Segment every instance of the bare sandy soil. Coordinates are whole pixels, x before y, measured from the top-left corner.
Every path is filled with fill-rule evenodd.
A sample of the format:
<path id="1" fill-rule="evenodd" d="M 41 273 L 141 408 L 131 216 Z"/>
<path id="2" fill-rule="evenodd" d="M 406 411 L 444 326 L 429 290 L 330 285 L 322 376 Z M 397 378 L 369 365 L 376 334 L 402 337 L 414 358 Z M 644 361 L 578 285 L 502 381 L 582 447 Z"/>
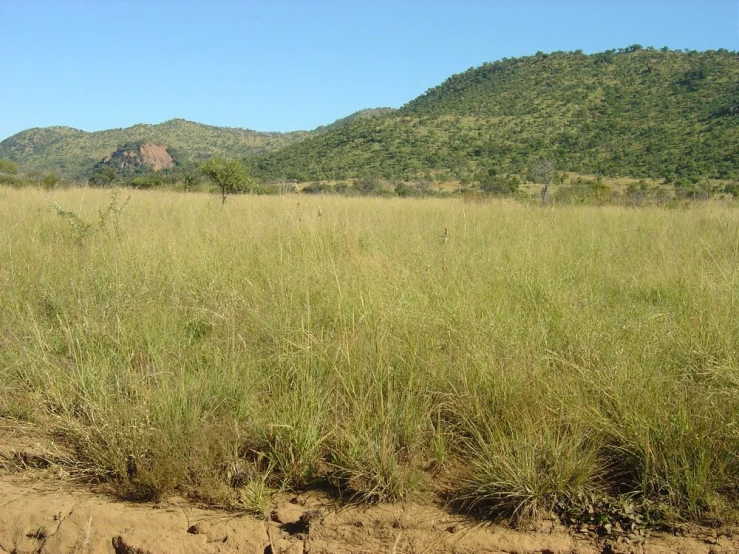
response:
<path id="1" fill-rule="evenodd" d="M 726 554 L 739 552 L 739 532 L 735 529 L 719 530 L 691 527 L 678 535 L 654 534 L 639 544 L 621 541 L 606 541 L 571 531 L 552 522 L 543 522 L 530 532 L 516 531 L 497 526 L 483 525 L 449 513 L 437 506 L 405 503 L 367 507 L 341 506 L 322 493 L 284 494 L 277 496 L 269 522 L 247 515 L 201 508 L 177 497 L 163 502 L 138 504 L 123 502 L 76 484 L 55 460 L 63 460 L 66 454 L 48 437 L 29 427 L 0 420 L 0 554 L 112 553 L 117 554 L 202 553 L 314 554 L 325 553 L 519 553 L 561 554 L 634 553 Z"/>

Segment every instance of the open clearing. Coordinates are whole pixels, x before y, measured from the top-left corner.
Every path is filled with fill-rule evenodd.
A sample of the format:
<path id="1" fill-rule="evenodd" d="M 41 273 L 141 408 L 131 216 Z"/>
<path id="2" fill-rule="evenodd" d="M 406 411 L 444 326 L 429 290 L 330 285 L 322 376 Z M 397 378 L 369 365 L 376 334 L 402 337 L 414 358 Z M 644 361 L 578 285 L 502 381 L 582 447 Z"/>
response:
<path id="1" fill-rule="evenodd" d="M 110 549 L 120 536 L 119 552 L 177 551 L 153 542 L 171 536 L 182 551 L 226 552 L 240 545 L 248 551 L 440 551 L 541 552 L 643 551 L 668 552 L 734 552 L 739 489 L 739 212 L 734 201 L 684 204 L 677 207 L 539 207 L 504 201 L 419 200 L 286 196 L 217 198 L 211 195 L 76 189 L 53 191 L 0 189 L 0 416 L 4 418 L 0 548 L 18 552 L 81 547 Z M 472 524 L 469 516 L 526 530 L 543 524 L 551 533 L 534 535 Z M 118 498 L 150 504 L 125 505 L 76 489 L 80 483 Z M 687 530 L 678 546 L 658 529 Z M 294 519 L 313 509 L 322 514 L 309 522 Z M 40 455 L 18 453 L 42 443 Z M 144 528 L 143 521 L 156 523 L 157 535 Z"/>

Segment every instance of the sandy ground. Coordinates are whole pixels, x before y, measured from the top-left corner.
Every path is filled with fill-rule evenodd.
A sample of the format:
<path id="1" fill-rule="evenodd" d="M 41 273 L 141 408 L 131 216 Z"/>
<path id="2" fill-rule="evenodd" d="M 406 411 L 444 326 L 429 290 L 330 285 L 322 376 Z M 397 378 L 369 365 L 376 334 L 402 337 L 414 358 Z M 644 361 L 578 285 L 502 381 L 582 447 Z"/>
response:
<path id="1" fill-rule="evenodd" d="M 277 496 L 269 522 L 247 515 L 201 508 L 177 497 L 160 503 L 128 503 L 100 494 L 73 482 L 59 464 L 49 464 L 49 459 L 64 459 L 64 452 L 37 431 L 14 423 L 0 421 L 0 554 L 112 553 L 116 554 L 237 553 L 279 554 L 360 553 L 533 553 L 546 554 L 643 553 L 718 554 L 739 553 L 739 531 L 692 528 L 680 535 L 654 534 L 640 544 L 617 541 L 605 541 L 575 533 L 552 522 L 542 522 L 536 531 L 524 532 L 473 522 L 435 506 L 405 503 L 367 507 L 340 506 L 323 493 L 284 494 Z"/>

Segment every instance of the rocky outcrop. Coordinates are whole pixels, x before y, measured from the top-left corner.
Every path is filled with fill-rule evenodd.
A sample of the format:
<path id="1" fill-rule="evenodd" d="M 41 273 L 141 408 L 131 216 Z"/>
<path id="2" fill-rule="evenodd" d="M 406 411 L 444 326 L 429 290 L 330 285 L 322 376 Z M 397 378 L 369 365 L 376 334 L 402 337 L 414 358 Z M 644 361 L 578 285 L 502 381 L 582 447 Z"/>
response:
<path id="1" fill-rule="evenodd" d="M 144 143 L 134 146 L 121 148 L 110 154 L 103 159 L 98 166 L 103 165 L 111 166 L 118 171 L 127 172 L 134 172 L 143 168 L 149 169 L 155 171 L 174 167 L 174 161 L 168 151 L 166 146 L 158 145 L 150 143 Z"/>

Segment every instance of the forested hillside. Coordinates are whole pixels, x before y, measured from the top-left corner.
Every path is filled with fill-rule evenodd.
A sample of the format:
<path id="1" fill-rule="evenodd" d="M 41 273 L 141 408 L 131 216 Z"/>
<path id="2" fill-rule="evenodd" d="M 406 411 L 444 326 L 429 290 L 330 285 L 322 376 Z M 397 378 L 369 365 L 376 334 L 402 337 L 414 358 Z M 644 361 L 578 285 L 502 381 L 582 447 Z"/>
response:
<path id="1" fill-rule="evenodd" d="M 737 53 L 724 50 L 704 52 L 656 50 L 635 45 L 628 48 L 591 55 L 575 52 L 557 52 L 489 63 L 454 76 L 397 110 L 371 119 L 362 119 L 255 159 L 253 168 L 261 177 L 306 180 L 374 176 L 392 179 L 408 179 L 431 176 L 472 181 L 482 172 L 525 174 L 537 159 L 550 159 L 557 169 L 614 176 L 666 178 L 668 182 L 681 178 L 739 178 L 739 60 Z"/>
<path id="2" fill-rule="evenodd" d="M 53 172 L 73 180 L 91 178 L 102 159 L 121 149 L 148 143 L 164 146 L 178 168 L 216 156 L 244 159 L 257 180 L 290 179 L 305 181 L 374 177 L 400 181 L 419 179 L 458 180 L 463 183 L 481 182 L 481 176 L 515 174 L 524 178 L 538 161 L 547 160 L 557 170 L 608 176 L 649 177 L 672 182 L 739 178 L 739 55 L 727 50 L 702 52 L 658 50 L 635 46 L 586 56 L 581 52 L 555 52 L 488 63 L 453 76 L 397 110 L 386 108 L 363 110 L 315 130 L 286 133 L 263 133 L 245 129 L 214 127 L 177 119 L 163 123 L 90 133 L 65 127 L 26 130 L 0 142 L 0 159 L 8 158 L 24 171 Z"/>
<path id="3" fill-rule="evenodd" d="M 240 157 L 262 153 L 291 143 L 306 137 L 309 132 L 301 131 L 290 133 L 264 133 L 246 129 L 215 127 L 179 119 L 174 119 L 158 125 L 139 124 L 129 128 L 108 130 L 90 133 L 66 127 L 54 127 L 26 130 L 0 142 L 0 158 L 9 158 L 27 171 L 34 170 L 59 173 L 73 179 L 88 178 L 97 163 L 124 145 L 146 142 L 166 145 L 176 162 L 200 161 L 216 155 Z"/>
<path id="4" fill-rule="evenodd" d="M 117 151 L 139 146 L 145 143 L 164 145 L 178 166 L 190 165 L 215 156 L 240 158 L 257 156 L 329 130 L 338 128 L 352 121 L 367 119 L 393 110 L 387 108 L 361 110 L 334 122 L 311 131 L 296 131 L 287 133 L 271 132 L 259 132 L 247 129 L 210 126 L 177 118 L 157 125 L 140 124 L 128 128 L 91 132 L 65 127 L 34 128 L 16 134 L 0 143 L 0 159 L 6 158 L 17 164 L 24 171 L 52 172 L 74 180 L 86 180 L 98 170 L 103 159 Z"/>

